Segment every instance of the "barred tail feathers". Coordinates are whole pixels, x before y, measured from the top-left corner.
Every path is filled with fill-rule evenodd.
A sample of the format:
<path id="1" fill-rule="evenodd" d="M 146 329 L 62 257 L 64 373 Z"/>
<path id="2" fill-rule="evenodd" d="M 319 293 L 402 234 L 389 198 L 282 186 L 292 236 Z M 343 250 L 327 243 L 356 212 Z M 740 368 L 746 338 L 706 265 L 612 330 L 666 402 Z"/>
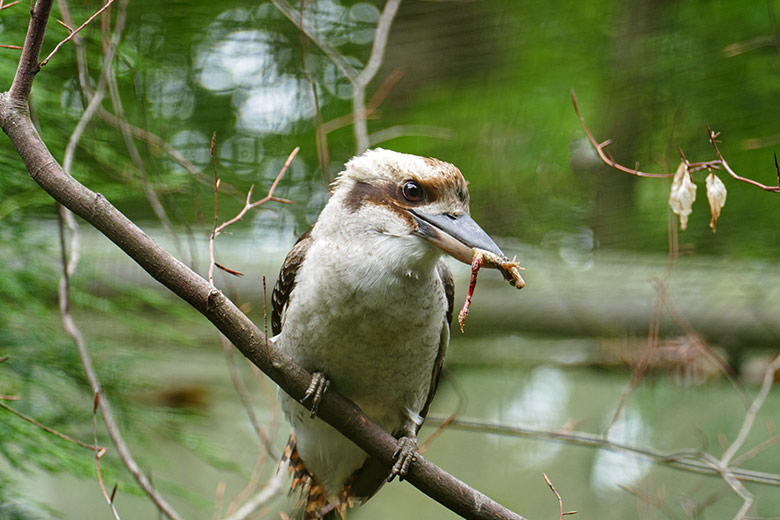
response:
<path id="1" fill-rule="evenodd" d="M 351 482 L 347 482 L 340 492 L 334 499 L 335 504 L 328 500 L 323 487 L 307 469 L 297 450 L 295 434 L 291 433 L 280 460 L 279 470 L 283 471 L 285 464 L 292 477 L 290 493 L 298 492 L 300 496 L 300 500 L 295 509 L 302 508 L 302 520 L 308 520 L 345 519 L 347 509 L 352 506 L 354 502 L 351 496 Z"/>

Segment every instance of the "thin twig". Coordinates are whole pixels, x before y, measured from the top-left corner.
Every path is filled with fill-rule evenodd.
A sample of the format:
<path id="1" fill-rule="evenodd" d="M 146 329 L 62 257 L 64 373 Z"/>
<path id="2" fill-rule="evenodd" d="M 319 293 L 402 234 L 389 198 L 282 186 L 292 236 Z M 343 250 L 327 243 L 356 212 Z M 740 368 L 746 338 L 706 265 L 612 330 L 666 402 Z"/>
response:
<path id="1" fill-rule="evenodd" d="M 395 125 L 390 127 L 379 130 L 369 135 L 369 146 L 372 147 L 395 138 L 406 136 L 411 136 L 428 137 L 438 139 L 451 139 L 453 134 L 452 129 L 427 125 Z"/>
<path id="2" fill-rule="evenodd" d="M 687 165 L 690 173 L 715 169 L 726 171 L 732 178 L 770 192 L 780 193 L 780 178 L 778 178 L 778 186 L 769 186 L 745 177 L 736 174 L 721 154 L 716 140 L 720 133 L 714 132 L 707 125 L 708 138 L 718 157 L 717 160 L 694 162 L 688 162 L 680 149 L 680 153 L 683 160 Z M 629 168 L 617 162 L 603 150 L 612 142 L 610 138 L 603 142 L 598 142 L 593 135 L 586 123 L 584 117 L 581 113 L 575 93 L 572 88 L 571 95 L 575 112 L 589 140 L 604 163 L 622 172 L 641 177 L 660 178 L 668 178 L 673 177 L 675 173 L 649 173 L 640 171 L 636 168 Z"/>
<path id="3" fill-rule="evenodd" d="M 253 469 L 249 480 L 244 488 L 233 498 L 226 511 L 226 515 L 232 515 L 246 503 L 249 497 L 253 495 L 259 487 L 259 483 L 262 470 L 267 460 L 265 452 L 261 450 L 258 453 L 257 459 Z M 263 506 L 258 504 L 258 508 Z M 263 488 L 264 488 L 269 484 L 267 483 Z M 281 490 L 281 486 L 277 491 Z"/>
<path id="4" fill-rule="evenodd" d="M 56 21 L 62 26 L 70 33 L 74 32 L 73 31 L 73 30 L 68 24 L 61 20 L 57 19 Z"/>
<path id="5" fill-rule="evenodd" d="M 69 296 L 70 279 L 75 272 L 78 264 L 80 247 L 80 237 L 78 226 L 72 213 L 61 205 L 59 214 L 60 218 L 60 236 L 63 271 L 58 290 L 60 312 L 65 331 L 75 342 L 86 375 L 95 396 L 101 394 L 101 385 L 82 335 L 71 315 Z M 179 520 L 180 516 L 154 489 L 133 458 L 119 431 L 107 399 L 96 399 L 108 432 L 122 461 L 141 487 L 162 513 L 172 520 Z M 82 134 L 87 121 L 94 115 L 94 109 L 84 113 L 69 143 L 67 153 L 63 164 L 69 168 L 79 138 Z M 119 32 L 124 22 L 127 0 L 120 3 L 120 13 L 117 18 L 116 32 Z M 113 57 L 119 36 L 115 34 L 106 52 L 106 58 Z M 65 225 L 71 233 L 69 248 L 65 243 Z M 96 93 L 91 105 L 96 106 L 102 94 Z"/>
<path id="6" fill-rule="evenodd" d="M 285 0 L 272 0 L 272 2 L 282 14 L 312 41 L 330 59 L 351 83 L 355 82 L 359 75 L 357 71 L 339 51 L 320 35 L 304 26 L 301 19 L 300 13 Z"/>
<path id="7" fill-rule="evenodd" d="M 150 207 L 171 239 L 177 252 L 182 256 L 184 252 L 179 236 L 172 223 L 160 198 L 151 182 L 143 159 L 133 138 L 132 132 L 128 124 L 116 77 L 114 67 L 104 68 L 113 109 L 119 121 L 118 127 L 122 136 L 123 141 L 143 187 L 144 192 Z M 124 4 L 116 23 L 115 36 L 120 31 L 124 24 L 125 5 Z M 125 4 L 130 0 L 124 0 Z M 120 15 L 122 19 L 120 24 Z"/>
<path id="8" fill-rule="evenodd" d="M 383 61 L 391 25 L 401 3 L 401 0 L 387 0 L 386 4 L 378 21 L 371 52 L 369 59 L 364 68 L 353 83 L 353 111 L 355 115 L 354 131 L 356 143 L 356 154 L 362 154 L 369 146 L 365 100 L 365 90 L 367 86 L 377 73 Z"/>
<path id="9" fill-rule="evenodd" d="M 0 407 L 10 412 L 44 431 L 81 447 L 93 450 L 105 450 L 105 448 L 95 445 L 82 442 L 45 425 L 34 419 L 8 406 L 2 402 L 0 402 Z M 14 396 L 2 396 L 3 399 L 16 397 Z M 16 399 L 7 399 L 11 401 Z"/>
<path id="10" fill-rule="evenodd" d="M 612 417 L 603 434 L 606 439 L 611 429 L 617 422 L 628 399 L 639 384 L 651 362 L 658 348 L 662 313 L 666 293 L 679 253 L 677 228 L 669 218 L 668 223 L 668 254 L 662 278 L 658 281 L 655 298 L 648 331 L 647 345 L 640 359 L 633 370 L 626 390 L 621 394 Z"/>
<path id="11" fill-rule="evenodd" d="M 273 196 L 274 192 L 282 178 L 289 168 L 292 162 L 299 152 L 300 147 L 296 147 L 287 158 L 268 191 L 266 196 L 254 202 L 250 202 L 255 185 L 251 186 L 247 194 L 245 204 L 236 216 L 218 226 L 216 224 L 218 220 L 217 208 L 218 202 L 218 193 L 220 181 L 217 174 L 214 150 L 214 138 L 213 136 L 211 149 L 212 159 L 214 166 L 215 210 L 214 225 L 209 240 L 209 248 L 210 262 L 208 274 L 209 283 L 213 285 L 213 271 L 215 264 L 215 260 L 214 243 L 217 236 L 227 227 L 241 220 L 248 211 L 270 201 L 291 204 L 293 201 Z"/>
<path id="12" fill-rule="evenodd" d="M 110 7 L 114 0 L 107 0 L 103 7 L 96 12 L 80 26 L 74 30 L 72 30 L 66 38 L 59 42 L 51 52 L 39 65 L 41 67 L 45 66 L 48 62 L 60 48 L 63 45 L 72 39 L 81 30 L 103 12 Z"/>
<path id="13" fill-rule="evenodd" d="M 219 193 L 220 181 L 218 175 L 215 150 L 216 136 L 215 130 L 212 134 L 210 145 L 210 152 L 213 168 L 213 175 L 214 181 L 213 185 L 214 195 L 214 214 L 212 230 L 209 240 L 209 256 L 211 260 L 208 275 L 209 283 L 213 285 L 213 268 L 215 265 L 214 242 L 217 234 Z"/>
<path id="14" fill-rule="evenodd" d="M 559 520 L 562 520 L 564 515 L 572 515 L 577 514 L 577 511 L 564 511 L 562 497 L 556 489 L 546 474 L 547 473 L 542 473 L 545 481 L 556 497 L 559 504 Z"/>
<path id="15" fill-rule="evenodd" d="M 380 68 L 383 60 L 391 26 L 402 0 L 387 0 L 377 24 L 370 56 L 363 70 L 358 72 L 338 50 L 327 42 L 323 37 L 303 24 L 302 12 L 296 10 L 284 0 L 272 0 L 273 4 L 304 34 L 325 53 L 350 82 L 353 88 L 352 96 L 353 104 L 353 113 L 348 117 L 353 120 L 357 154 L 362 153 L 369 145 L 369 140 L 366 120 L 372 111 L 368 110 L 365 101 L 365 90 Z"/>
<path id="16" fill-rule="evenodd" d="M 780 434 L 776 434 L 766 439 L 743 454 L 739 457 L 735 457 L 732 461 L 732 466 L 740 466 L 744 463 L 752 459 L 767 449 L 779 443 L 780 441 Z"/>
<path id="17" fill-rule="evenodd" d="M 708 125 L 707 129 L 709 140 L 715 151 L 718 157 L 718 161 L 724 170 L 735 179 L 755 186 L 763 190 L 778 193 L 780 193 L 780 185 L 776 186 L 769 186 L 745 177 L 740 176 L 734 172 L 723 157 L 717 144 L 717 138 L 720 134 L 712 131 Z"/>
<path id="18" fill-rule="evenodd" d="M 632 487 L 621 484 L 617 484 L 620 488 L 646 503 L 656 508 L 670 520 L 678 520 L 678 516 L 674 512 L 660 497 L 654 497 L 643 491 L 637 487 Z"/>
<path id="19" fill-rule="evenodd" d="M 245 502 L 240 509 L 239 509 L 225 520 L 245 520 L 255 513 L 258 509 L 267 503 L 271 499 L 281 492 L 283 486 L 287 479 L 287 471 L 277 471 L 271 479 L 262 490 L 258 492 L 255 496 Z"/>
<path id="20" fill-rule="evenodd" d="M 667 282 L 665 283 L 655 278 L 651 283 L 656 289 L 658 297 L 666 309 L 668 314 L 677 324 L 686 336 L 689 342 L 713 362 L 726 377 L 741 400 L 748 406 L 749 399 L 731 366 L 724 359 L 711 349 L 698 332 L 693 327 L 690 322 L 683 314 L 678 311 L 676 307 L 668 297 L 666 289 Z"/>
<path id="21" fill-rule="evenodd" d="M 423 442 L 419 444 L 418 448 L 418 452 L 422 454 L 426 451 L 432 442 L 441 435 L 457 416 L 457 412 L 452 412 L 445 420 L 441 422 L 433 433 L 429 435 L 427 439 Z"/>
<path id="22" fill-rule="evenodd" d="M 105 122 L 116 127 L 124 127 L 131 133 L 133 137 L 141 140 L 153 146 L 168 156 L 175 162 L 193 176 L 196 181 L 203 185 L 212 186 L 212 182 L 209 176 L 196 166 L 181 152 L 161 137 L 149 131 L 133 125 L 125 120 L 121 120 L 116 116 L 105 109 L 101 107 L 97 115 Z M 240 194 L 240 200 L 243 200 L 243 195 L 233 186 L 227 183 L 221 182 L 220 189 L 223 194 L 227 194 L 233 197 L 238 197 Z"/>
<path id="23" fill-rule="evenodd" d="M 65 331 L 75 342 L 87 379 L 94 394 L 102 394 L 101 385 L 82 335 L 75 323 L 70 312 L 69 295 L 70 278 L 75 271 L 78 260 L 79 236 L 73 213 L 64 210 L 60 212 L 63 223 L 60 228 L 60 239 L 62 244 L 63 272 L 58 292 L 61 317 Z M 182 520 L 179 515 L 153 487 L 134 459 L 120 432 L 107 399 L 103 396 L 98 403 L 108 433 L 112 440 L 123 463 L 139 485 L 143 489 L 159 510 L 163 514 L 171 520 Z M 64 226 L 67 225 L 71 233 L 70 258 L 68 260 L 64 245 L 65 239 Z"/>
<path id="24" fill-rule="evenodd" d="M 109 506 L 114 516 L 115 520 L 120 520 L 119 515 L 114 503 L 114 499 L 117 487 L 116 484 L 110 496 L 107 492 L 102 475 L 100 464 L 100 460 L 105 453 L 105 450 L 99 450 L 95 449 L 95 458 L 96 472 L 100 488 L 104 498 Z M 93 415 L 93 437 L 95 445 L 97 445 L 98 434 L 97 433 L 97 414 L 99 406 L 100 394 L 96 392 L 94 395 L 92 417 Z"/>
<path id="25" fill-rule="evenodd" d="M 313 122 L 318 159 L 323 178 L 326 188 L 329 187 L 333 180 L 330 170 L 330 157 L 327 140 L 327 133 L 324 131 L 323 124 L 324 119 L 322 114 L 321 105 L 318 92 L 318 85 L 309 70 L 308 63 L 309 59 L 308 48 L 308 40 L 303 32 L 299 30 L 299 38 L 301 49 L 301 70 L 305 79 L 309 84 L 312 97 L 312 101 L 315 111 L 313 118 Z M 303 24 L 303 18 L 304 2 L 300 3 L 299 18 Z"/>
<path id="26" fill-rule="evenodd" d="M 722 472 L 711 463 L 712 456 L 697 450 L 686 449 L 669 452 L 662 452 L 651 449 L 605 439 L 602 435 L 566 429 L 558 430 L 545 430 L 528 428 L 466 418 L 457 418 L 450 421 L 450 428 L 459 430 L 527 438 L 559 441 L 574 445 L 585 446 L 619 452 L 628 452 L 637 454 L 659 464 L 686 471 L 712 476 L 720 476 Z M 780 488 L 780 474 L 768 473 L 733 467 L 732 472 L 738 481 L 759 483 Z M 433 415 L 426 419 L 427 425 L 440 424 L 449 419 L 445 416 Z"/>
<path id="27" fill-rule="evenodd" d="M 588 127 L 583 116 L 580 111 L 577 99 L 573 88 L 571 94 L 575 112 L 580 121 L 583 128 L 588 138 L 603 162 L 614 168 L 629 174 L 641 177 L 662 178 L 667 178 L 674 177 L 672 173 L 665 174 L 641 172 L 635 168 L 628 168 L 616 162 L 603 151 L 612 141 L 609 139 L 600 143 L 595 138 Z"/>
<path id="28" fill-rule="evenodd" d="M 725 466 L 729 465 L 736 453 L 743 445 L 753 426 L 757 413 L 763 405 L 766 398 L 769 394 L 774 380 L 774 375 L 780 368 L 780 353 L 766 369 L 761 388 L 759 392 L 747 411 L 741 428 L 736 438 L 720 459 L 720 463 Z"/>
<path id="29" fill-rule="evenodd" d="M 379 87 L 366 104 L 364 112 L 364 117 L 371 118 L 385 99 L 394 86 L 398 83 L 403 76 L 401 69 L 396 68 L 387 76 Z M 338 117 L 323 123 L 323 130 L 326 134 L 355 123 L 356 119 L 356 115 L 353 111 L 352 113 Z"/>

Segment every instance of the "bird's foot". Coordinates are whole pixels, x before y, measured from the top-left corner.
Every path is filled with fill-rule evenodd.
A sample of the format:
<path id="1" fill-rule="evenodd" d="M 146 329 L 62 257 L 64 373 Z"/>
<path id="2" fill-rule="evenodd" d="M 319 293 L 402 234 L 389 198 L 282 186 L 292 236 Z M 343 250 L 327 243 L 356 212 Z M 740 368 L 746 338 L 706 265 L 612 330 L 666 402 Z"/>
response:
<path id="1" fill-rule="evenodd" d="M 329 387 L 330 382 L 322 372 L 314 372 L 309 386 L 300 402 L 303 404 L 310 400 L 311 400 L 311 406 L 309 407 L 311 419 L 315 417 L 322 397 Z"/>
<path id="2" fill-rule="evenodd" d="M 418 444 L 415 436 L 404 436 L 399 438 L 393 457 L 395 459 L 395 463 L 392 468 L 390 476 L 388 478 L 388 482 L 392 481 L 397 475 L 399 478 L 399 482 L 403 480 L 408 471 L 410 464 L 417 459 L 417 454 Z"/>

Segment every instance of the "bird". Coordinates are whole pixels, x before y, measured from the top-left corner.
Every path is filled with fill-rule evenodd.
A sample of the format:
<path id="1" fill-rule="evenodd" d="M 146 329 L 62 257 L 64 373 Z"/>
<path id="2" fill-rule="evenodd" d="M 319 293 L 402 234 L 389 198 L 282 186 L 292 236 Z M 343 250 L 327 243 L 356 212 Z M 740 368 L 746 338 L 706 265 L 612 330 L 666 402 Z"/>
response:
<path id="1" fill-rule="evenodd" d="M 280 391 L 281 407 L 292 430 L 280 462 L 293 475 L 291 489 L 301 491 L 301 516 L 306 520 L 340 515 L 343 519 L 349 506 L 370 499 L 386 481 L 396 476 L 402 479 L 415 459 L 418 432 L 436 391 L 450 337 L 455 284 L 445 254 L 470 265 L 476 247 L 506 258 L 490 236 L 470 217 L 468 185 L 458 168 L 444 161 L 377 148 L 350 159 L 332 185 L 331 196 L 311 230 L 302 235 L 286 257 L 273 290 L 271 321 L 274 344 L 313 375 L 311 386 L 301 402 Z M 354 401 L 375 423 L 398 439 L 394 467 L 386 468 L 315 415 L 317 403 L 324 391 L 335 391 Z"/>

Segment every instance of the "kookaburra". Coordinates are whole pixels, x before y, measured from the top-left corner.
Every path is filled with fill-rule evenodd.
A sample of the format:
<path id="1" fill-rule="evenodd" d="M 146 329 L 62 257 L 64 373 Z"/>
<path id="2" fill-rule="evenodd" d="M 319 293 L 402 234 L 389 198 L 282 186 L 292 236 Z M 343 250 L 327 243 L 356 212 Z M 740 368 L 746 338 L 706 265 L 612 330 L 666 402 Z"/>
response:
<path id="1" fill-rule="evenodd" d="M 454 290 L 451 271 L 442 257 L 444 253 L 470 264 L 476 247 L 504 258 L 503 253 L 469 215 L 469 193 L 464 178 L 456 166 L 437 160 L 375 148 L 349 161 L 333 185 L 332 195 L 312 230 L 302 236 L 287 256 L 273 291 L 272 327 L 275 344 L 314 375 L 312 389 L 328 387 L 353 400 L 372 420 L 399 440 L 395 467 L 386 469 L 329 425 L 310 414 L 310 410 L 287 395 L 281 394 L 282 408 L 293 429 L 283 459 L 294 475 L 293 488 L 301 488 L 305 499 L 304 518 L 319 518 L 332 511 L 343 515 L 349 503 L 370 498 L 389 477 L 403 477 L 417 450 L 417 432 L 427 413 L 436 389 L 450 335 Z"/>

